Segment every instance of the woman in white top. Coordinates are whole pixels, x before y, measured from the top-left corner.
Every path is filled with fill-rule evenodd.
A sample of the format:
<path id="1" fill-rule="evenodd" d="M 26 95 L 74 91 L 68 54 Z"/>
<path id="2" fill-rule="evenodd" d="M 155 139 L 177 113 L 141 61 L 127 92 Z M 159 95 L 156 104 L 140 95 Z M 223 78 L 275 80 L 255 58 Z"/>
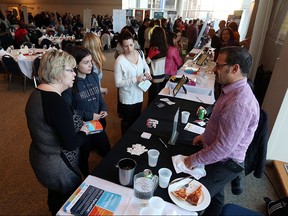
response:
<path id="1" fill-rule="evenodd" d="M 142 106 L 143 98 L 143 91 L 137 86 L 140 82 L 147 79 L 151 79 L 150 71 L 145 59 L 143 52 L 140 49 L 139 51 L 134 49 L 134 40 L 133 35 L 129 32 L 124 32 L 119 35 L 119 42 L 125 52 L 118 56 L 115 62 L 114 74 L 116 87 L 119 88 L 119 113 L 122 118 L 121 125 L 121 130 L 123 135 L 126 131 L 134 122 L 140 115 Z"/>

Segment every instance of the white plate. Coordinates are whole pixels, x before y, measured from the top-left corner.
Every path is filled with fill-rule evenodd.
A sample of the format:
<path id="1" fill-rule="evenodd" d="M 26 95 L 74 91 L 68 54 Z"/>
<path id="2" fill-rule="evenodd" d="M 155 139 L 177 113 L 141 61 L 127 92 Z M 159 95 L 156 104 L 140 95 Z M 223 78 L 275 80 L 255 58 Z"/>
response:
<path id="1" fill-rule="evenodd" d="M 192 180 L 189 178 L 187 178 L 173 184 L 169 185 L 168 190 L 169 195 L 172 201 L 178 206 L 186 210 L 191 211 L 199 211 L 203 210 L 209 206 L 211 199 L 210 194 L 206 187 L 202 184 L 196 180 L 193 180 L 190 184 L 189 189 L 188 187 L 189 193 L 191 193 L 195 190 L 201 185 L 202 185 L 202 195 L 197 206 L 195 206 L 185 201 L 182 201 L 172 194 L 172 191 L 174 191 L 180 188 L 190 181 Z"/>

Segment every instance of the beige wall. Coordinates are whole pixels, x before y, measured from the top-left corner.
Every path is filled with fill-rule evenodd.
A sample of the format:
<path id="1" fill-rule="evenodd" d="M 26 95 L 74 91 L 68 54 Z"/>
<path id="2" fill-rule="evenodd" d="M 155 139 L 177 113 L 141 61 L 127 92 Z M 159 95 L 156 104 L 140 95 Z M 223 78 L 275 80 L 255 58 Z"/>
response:
<path id="1" fill-rule="evenodd" d="M 1 0 L 1 8 L 11 6 L 17 6 L 21 8 L 22 6 L 26 6 L 28 11 L 35 15 L 42 11 L 48 11 L 52 12 L 55 11 L 61 14 L 68 13 L 70 12 L 74 14 L 80 14 L 83 19 L 83 10 L 87 8 L 92 9 L 92 14 L 101 15 L 107 15 L 112 16 L 113 12 L 113 9 L 122 9 L 122 0 L 23 0 Z"/>

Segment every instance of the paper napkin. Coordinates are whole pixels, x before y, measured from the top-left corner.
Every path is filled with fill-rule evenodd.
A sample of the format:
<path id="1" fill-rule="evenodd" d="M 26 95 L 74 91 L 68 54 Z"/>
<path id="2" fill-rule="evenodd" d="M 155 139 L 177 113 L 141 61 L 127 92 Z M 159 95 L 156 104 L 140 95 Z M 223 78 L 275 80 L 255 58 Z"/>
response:
<path id="1" fill-rule="evenodd" d="M 187 168 L 184 163 L 184 159 L 188 156 L 180 155 L 174 155 L 176 156 L 172 156 L 172 160 L 174 168 L 177 174 L 183 172 L 191 175 L 197 179 L 198 180 L 202 177 L 206 176 L 206 172 L 204 166 L 205 165 L 199 165 L 199 166 L 192 169 L 192 170 Z"/>
<path id="2" fill-rule="evenodd" d="M 131 153 L 131 155 L 138 155 L 138 156 L 142 154 L 143 154 L 143 153 L 148 151 L 149 150 L 145 148 L 147 147 L 140 145 L 142 144 L 133 144 L 132 147 L 129 147 L 127 148 L 127 152 Z"/>

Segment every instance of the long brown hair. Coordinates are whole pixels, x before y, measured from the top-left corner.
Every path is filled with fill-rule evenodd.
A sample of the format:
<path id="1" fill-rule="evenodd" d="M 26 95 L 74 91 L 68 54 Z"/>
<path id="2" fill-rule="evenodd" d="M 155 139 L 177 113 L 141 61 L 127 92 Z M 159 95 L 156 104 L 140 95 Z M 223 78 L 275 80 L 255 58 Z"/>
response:
<path id="1" fill-rule="evenodd" d="M 156 56 L 159 57 L 163 57 L 167 55 L 168 48 L 166 34 L 163 28 L 161 27 L 155 27 L 153 30 L 151 37 L 150 43 L 150 47 L 158 47 L 158 49 L 160 52 L 161 53 Z"/>

